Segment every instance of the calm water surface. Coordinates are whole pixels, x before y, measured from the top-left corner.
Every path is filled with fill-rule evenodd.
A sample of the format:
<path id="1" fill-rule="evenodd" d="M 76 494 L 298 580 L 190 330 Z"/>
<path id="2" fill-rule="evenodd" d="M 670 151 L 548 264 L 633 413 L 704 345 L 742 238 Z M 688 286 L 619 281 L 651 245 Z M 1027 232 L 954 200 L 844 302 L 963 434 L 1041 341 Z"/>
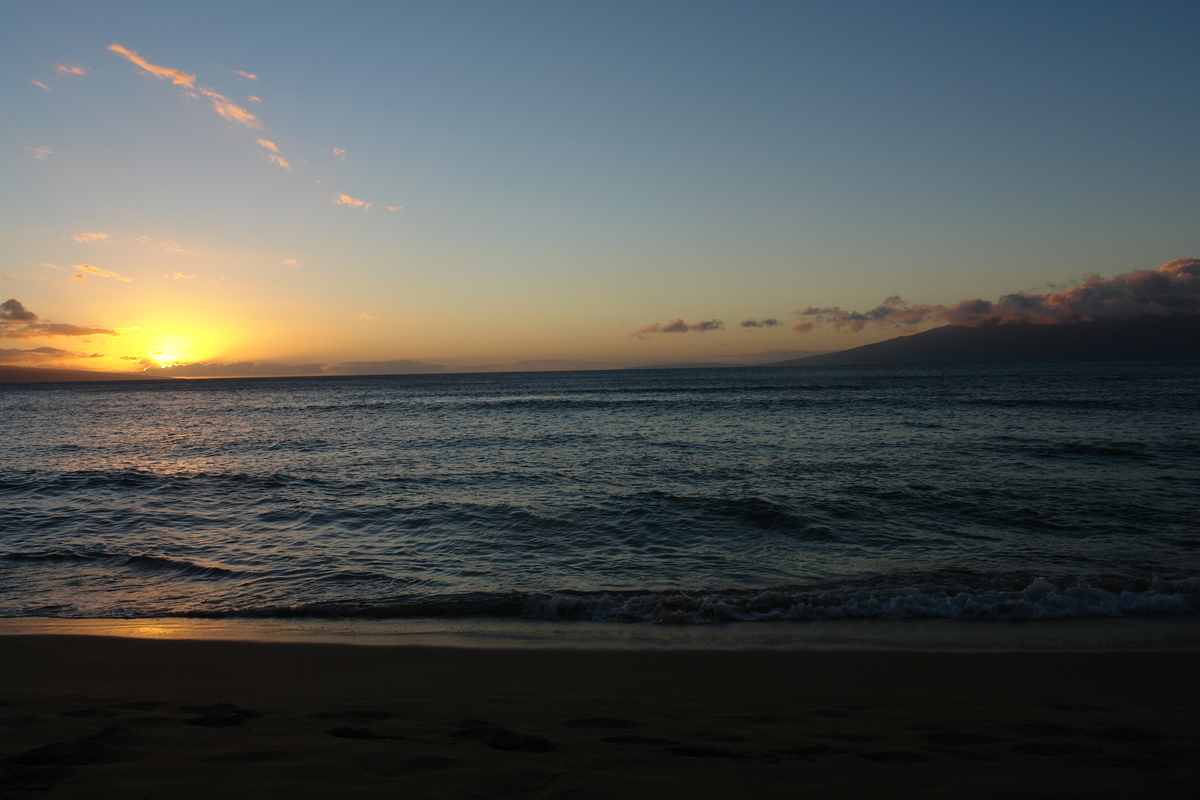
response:
<path id="1" fill-rule="evenodd" d="M 0 386 L 0 616 L 128 617 L 486 617 L 684 622 L 842 617 L 1057 617 L 1198 611 L 1200 602 L 1200 365 L 1101 364 L 895 368 L 783 368 L 227 380 Z"/>

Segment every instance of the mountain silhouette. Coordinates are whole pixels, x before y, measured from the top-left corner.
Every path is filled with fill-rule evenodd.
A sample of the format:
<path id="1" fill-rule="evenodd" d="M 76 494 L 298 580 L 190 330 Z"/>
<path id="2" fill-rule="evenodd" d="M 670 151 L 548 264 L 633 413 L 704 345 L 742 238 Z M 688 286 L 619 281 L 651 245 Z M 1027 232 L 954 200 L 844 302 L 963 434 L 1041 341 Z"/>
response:
<path id="1" fill-rule="evenodd" d="M 1141 361 L 1200 360 L 1200 313 L 1058 324 L 1034 324 L 1026 322 L 989 322 L 976 326 L 950 325 L 837 352 L 770 363 L 774 366 L 891 365 L 910 364 Z"/>

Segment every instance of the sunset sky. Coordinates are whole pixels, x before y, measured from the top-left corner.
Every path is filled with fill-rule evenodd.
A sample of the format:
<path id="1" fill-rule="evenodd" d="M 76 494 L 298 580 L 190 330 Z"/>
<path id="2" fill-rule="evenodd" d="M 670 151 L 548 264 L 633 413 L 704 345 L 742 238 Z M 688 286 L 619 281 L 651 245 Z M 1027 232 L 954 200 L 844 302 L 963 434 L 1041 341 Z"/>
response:
<path id="1" fill-rule="evenodd" d="M 246 361 L 280 372 L 581 368 L 698 361 L 750 363 L 863 344 L 951 320 L 946 314 L 868 314 L 873 308 L 953 308 L 962 301 L 1063 292 L 1096 274 L 1106 281 L 1200 254 L 1200 4 L 1193 2 L 784 2 L 73 3 L 5 2 L 0 54 L 0 210 L 0 363 L 112 370 L 204 363 L 168 374 L 237 374 Z"/>

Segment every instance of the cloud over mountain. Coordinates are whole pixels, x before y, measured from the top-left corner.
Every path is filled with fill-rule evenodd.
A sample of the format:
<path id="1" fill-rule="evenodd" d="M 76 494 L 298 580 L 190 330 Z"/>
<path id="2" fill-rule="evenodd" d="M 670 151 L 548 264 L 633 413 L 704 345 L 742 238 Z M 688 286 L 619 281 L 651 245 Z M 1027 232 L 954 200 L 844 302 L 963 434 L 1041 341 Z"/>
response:
<path id="1" fill-rule="evenodd" d="M 865 312 L 848 311 L 835 307 L 809 307 L 797 313 L 801 320 L 792 327 L 797 332 L 806 333 L 824 324 L 857 332 L 871 324 L 910 330 L 927 321 L 968 325 L 990 322 L 1025 322 L 1044 324 L 1132 318 L 1142 316 L 1200 312 L 1200 258 L 1179 258 L 1162 265 L 1156 270 L 1137 270 L 1108 279 L 1093 275 L 1079 285 L 1063 290 L 1037 294 L 1019 292 L 1003 296 L 995 303 L 981 299 L 964 300 L 952 305 L 909 304 L 897 296 L 888 297 L 878 306 Z"/>

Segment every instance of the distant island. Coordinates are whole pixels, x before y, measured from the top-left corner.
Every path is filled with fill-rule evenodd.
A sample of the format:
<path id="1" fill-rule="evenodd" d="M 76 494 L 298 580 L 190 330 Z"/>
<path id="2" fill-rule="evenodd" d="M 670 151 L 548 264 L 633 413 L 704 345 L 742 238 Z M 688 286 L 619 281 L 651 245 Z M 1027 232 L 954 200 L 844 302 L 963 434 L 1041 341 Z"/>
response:
<path id="1" fill-rule="evenodd" d="M 1200 360 L 1200 314 L 1179 314 L 1060 324 L 1036 324 L 1025 322 L 991 322 L 978 325 L 950 325 L 845 350 L 762 364 L 756 366 L 845 366 L 1049 362 L 1165 361 Z M 136 372 L 126 373 L 0 365 L 0 383 L 91 381 L 171 380 L 175 378 L 156 372 Z M 741 365 L 696 362 L 658 364 L 634 369 L 727 368 Z"/>
<path id="2" fill-rule="evenodd" d="M 68 382 L 95 381 L 163 380 L 172 379 L 168 377 L 140 372 L 124 373 L 69 369 L 12 366 L 0 365 L 0 383 Z"/>
<path id="3" fill-rule="evenodd" d="M 763 366 L 912 365 L 921 364 L 1055 362 L 1158 361 L 1200 360 L 1200 313 L 1058 324 L 1036 324 L 1025 322 L 991 322 L 973 326 L 950 325 L 837 352 L 770 363 Z"/>

